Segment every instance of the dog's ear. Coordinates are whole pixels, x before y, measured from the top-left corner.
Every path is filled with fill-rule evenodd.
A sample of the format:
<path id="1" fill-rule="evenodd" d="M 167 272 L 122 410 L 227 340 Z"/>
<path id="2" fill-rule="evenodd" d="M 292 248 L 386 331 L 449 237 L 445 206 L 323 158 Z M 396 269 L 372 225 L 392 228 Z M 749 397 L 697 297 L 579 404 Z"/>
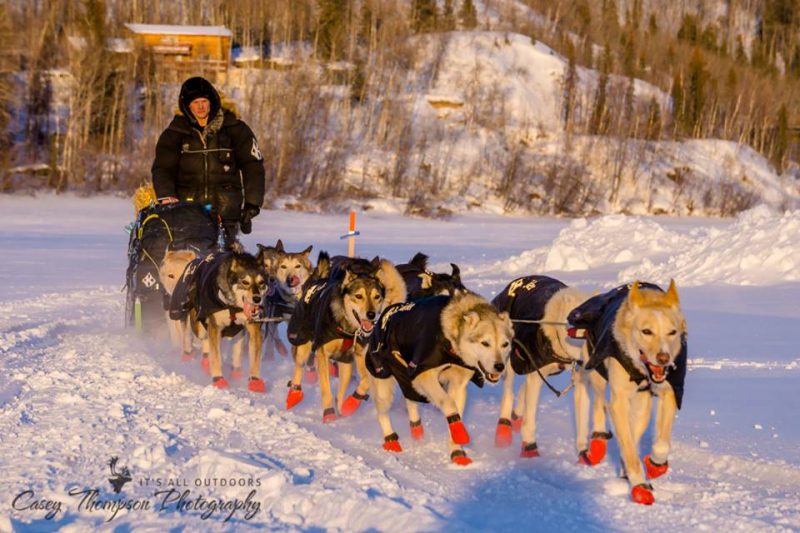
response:
<path id="1" fill-rule="evenodd" d="M 275 247 L 276 251 L 280 253 L 284 253 L 284 246 L 281 239 L 278 239 L 276 244 Z"/>
<path id="2" fill-rule="evenodd" d="M 309 245 L 308 247 L 301 252 L 301 254 L 308 256 L 311 252 L 313 248 L 313 245 Z"/>
<path id="3" fill-rule="evenodd" d="M 677 287 L 674 279 L 671 279 L 669 287 L 667 292 L 664 298 L 664 303 L 669 306 L 676 309 L 679 307 L 680 303 Z"/>
<path id="4" fill-rule="evenodd" d="M 478 323 L 480 319 L 478 313 L 474 311 L 471 311 L 465 314 L 464 314 L 462 318 L 466 327 L 471 328 L 475 327 Z"/>
<path id="5" fill-rule="evenodd" d="M 427 266 L 427 262 L 428 256 L 419 251 L 409 262 L 409 264 L 420 270 L 426 270 Z"/>
<path id="6" fill-rule="evenodd" d="M 381 261 L 380 257 L 376 255 L 370 262 L 370 264 L 373 268 L 375 270 L 379 269 L 381 265 Z"/>
<path id="7" fill-rule="evenodd" d="M 632 305 L 639 307 L 644 304 L 644 298 L 643 298 L 639 289 L 639 281 L 637 280 L 632 283 L 628 297 Z"/>
<path id="8" fill-rule="evenodd" d="M 451 268 L 451 275 L 452 279 L 460 284 L 461 284 L 460 273 L 460 269 L 457 264 L 451 263 L 450 262 Z"/>

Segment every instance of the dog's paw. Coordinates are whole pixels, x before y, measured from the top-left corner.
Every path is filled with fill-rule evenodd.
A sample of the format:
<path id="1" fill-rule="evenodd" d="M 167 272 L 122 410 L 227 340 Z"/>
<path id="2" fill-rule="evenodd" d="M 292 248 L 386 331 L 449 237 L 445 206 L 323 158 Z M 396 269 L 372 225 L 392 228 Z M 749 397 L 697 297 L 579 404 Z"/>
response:
<path id="1" fill-rule="evenodd" d="M 421 420 L 415 421 L 410 421 L 410 432 L 413 439 L 417 441 L 420 441 L 424 439 L 424 429 L 422 425 Z"/>
<path id="2" fill-rule="evenodd" d="M 287 357 L 288 355 L 288 350 L 286 346 L 281 340 L 277 339 L 275 341 L 275 347 L 278 353 L 283 357 Z"/>
<path id="3" fill-rule="evenodd" d="M 345 417 L 350 416 L 355 413 L 360 406 L 363 401 L 369 398 L 369 394 L 361 395 L 356 391 L 351 395 L 346 398 L 343 403 L 340 412 L 341 416 Z"/>
<path id="4" fill-rule="evenodd" d="M 210 366 L 209 357 L 205 354 L 204 354 L 200 362 L 201 368 L 203 372 L 210 375 Z"/>
<path id="5" fill-rule="evenodd" d="M 238 380 L 242 379 L 244 375 L 243 371 L 239 368 L 233 368 L 231 371 L 231 379 L 234 380 Z"/>
<path id="6" fill-rule="evenodd" d="M 463 445 L 467 444 L 471 441 L 469 435 L 465 426 L 461 420 L 460 415 L 457 414 L 447 417 L 451 438 L 456 444 Z"/>
<path id="7" fill-rule="evenodd" d="M 287 395 L 286 404 L 286 409 L 288 410 L 292 408 L 298 404 L 303 400 L 304 396 L 303 392 L 300 385 L 291 385 L 290 383 L 290 387 Z"/>
<path id="8" fill-rule="evenodd" d="M 399 442 L 399 437 L 397 433 L 393 433 L 384 437 L 383 449 L 387 451 L 393 452 L 397 453 L 402 452 L 402 448 Z"/>
<path id="9" fill-rule="evenodd" d="M 215 388 L 220 389 L 225 389 L 229 388 L 229 384 L 227 380 L 226 381 L 224 377 L 216 377 L 212 379 L 212 384 Z"/>
<path id="10" fill-rule="evenodd" d="M 520 456 L 522 458 L 532 458 L 539 457 L 540 455 L 537 444 L 536 442 L 530 443 L 522 442 Z"/>
<path id="11" fill-rule="evenodd" d="M 655 501 L 654 496 L 652 492 L 652 486 L 648 484 L 640 484 L 633 487 L 631 491 L 631 500 L 636 503 L 646 505 L 652 505 Z"/>
<path id="12" fill-rule="evenodd" d="M 248 385 L 248 389 L 252 392 L 259 393 L 266 393 L 266 388 L 265 383 L 263 379 L 255 377 L 250 377 Z"/>
<path id="13" fill-rule="evenodd" d="M 318 374 L 315 368 L 310 368 L 312 369 L 307 368 L 304 372 L 303 380 L 309 384 L 313 384 L 317 383 L 318 379 Z"/>
<path id="14" fill-rule="evenodd" d="M 518 415 L 512 411 L 511 420 L 511 427 L 514 432 L 520 432 L 522 425 L 523 421 L 523 417 Z"/>
<path id="15" fill-rule="evenodd" d="M 457 465 L 462 466 L 467 466 L 473 462 L 471 458 L 469 458 L 463 450 L 454 450 L 451 454 L 451 462 Z"/>
<path id="16" fill-rule="evenodd" d="M 336 416 L 335 409 L 331 407 L 332 408 L 326 408 L 323 412 L 323 416 L 322 420 L 324 424 L 330 423 L 336 420 Z"/>
<path id="17" fill-rule="evenodd" d="M 183 351 L 181 357 L 181 361 L 184 362 L 188 362 L 192 361 L 195 357 L 196 354 L 192 351 L 187 352 Z"/>
<path id="18" fill-rule="evenodd" d="M 500 418 L 497 423 L 495 435 L 495 447 L 504 448 L 511 446 L 513 438 L 512 433 L 512 422 L 508 419 L 504 418 Z"/>
<path id="19" fill-rule="evenodd" d="M 654 479 L 659 477 L 667 473 L 669 465 L 667 460 L 663 464 L 659 464 L 652 461 L 650 455 L 645 455 L 644 462 L 646 471 L 648 479 Z"/>

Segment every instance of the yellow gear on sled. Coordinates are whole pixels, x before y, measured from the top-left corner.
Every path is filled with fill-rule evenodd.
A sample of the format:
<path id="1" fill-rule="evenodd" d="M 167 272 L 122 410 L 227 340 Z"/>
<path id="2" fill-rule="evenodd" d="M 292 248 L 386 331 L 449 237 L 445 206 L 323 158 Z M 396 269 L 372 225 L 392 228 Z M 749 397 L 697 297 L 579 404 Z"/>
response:
<path id="1" fill-rule="evenodd" d="M 135 214 L 137 217 L 141 210 L 155 203 L 157 199 L 153 185 L 141 185 L 134 193 L 133 201 L 135 210 Z"/>

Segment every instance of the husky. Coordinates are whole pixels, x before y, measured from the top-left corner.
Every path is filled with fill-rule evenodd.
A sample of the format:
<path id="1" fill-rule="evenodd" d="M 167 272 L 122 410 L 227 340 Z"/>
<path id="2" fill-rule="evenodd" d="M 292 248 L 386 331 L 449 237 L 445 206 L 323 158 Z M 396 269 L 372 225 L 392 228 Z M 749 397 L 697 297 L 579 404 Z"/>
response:
<path id="1" fill-rule="evenodd" d="M 611 391 L 609 411 L 620 448 L 623 477 L 627 477 L 631 488 L 631 497 L 634 502 L 649 505 L 655 501 L 649 481 L 667 473 L 673 421 L 677 410 L 681 408 L 687 364 L 687 329 L 676 285 L 673 279 L 666 293 L 656 285 L 636 281 L 591 298 L 573 310 L 568 317 L 570 324 L 586 329 L 589 352 L 584 371 L 576 386 L 576 422 L 578 426 L 577 441 L 585 446 L 588 430 L 588 382 L 595 390 L 595 401 L 600 406 L 594 408 L 593 433 L 589 448 L 583 454 L 586 463 L 592 465 L 601 461 L 606 451 L 605 441 L 595 435 L 605 433 L 605 419 L 603 415 L 605 396 L 604 382 L 598 387 L 596 373 L 606 379 Z M 650 421 L 653 395 L 659 398 L 651 453 L 641 460 L 638 452 L 639 442 Z"/>
<path id="2" fill-rule="evenodd" d="M 584 358 L 584 342 L 569 338 L 566 322 L 569 312 L 588 299 L 589 295 L 568 286 L 558 280 L 545 276 L 532 275 L 512 280 L 491 302 L 498 310 L 507 312 L 514 323 L 514 338 L 509 367 L 507 368 L 499 418 L 495 435 L 495 446 L 508 447 L 512 442 L 512 427 L 516 424 L 521 431 L 522 441 L 520 456 L 526 459 L 539 456 L 536 438 L 536 415 L 541 388 L 547 377 L 561 373 L 568 367 L 573 367 Z M 514 375 L 525 375 L 524 385 L 519 395 L 517 408 L 512 411 Z"/>
<path id="3" fill-rule="evenodd" d="M 249 368 L 250 376 L 248 387 L 253 392 L 265 393 L 265 385 L 260 376 L 260 367 L 262 338 L 260 324 L 253 321 L 260 316 L 261 305 L 267 289 L 266 275 L 254 256 L 246 253 L 228 251 L 219 253 L 211 253 L 190 263 L 177 286 L 171 302 L 170 318 L 181 319 L 188 315 L 195 335 L 202 339 L 207 336 L 209 356 L 202 361 L 203 366 L 208 368 L 214 386 L 223 390 L 229 386 L 222 374 L 221 337 L 235 337 L 246 330 L 249 341 Z M 233 366 L 232 375 L 234 379 L 242 375 L 241 360 L 244 338 L 240 337 L 234 346 L 232 360 Z"/>
<path id="4" fill-rule="evenodd" d="M 256 257 L 268 275 L 269 281 L 269 292 L 264 300 L 263 311 L 264 317 L 276 319 L 281 318 L 288 320 L 294 308 L 302 293 L 303 286 L 310 276 L 313 269 L 309 256 L 314 246 L 310 246 L 300 252 L 287 252 L 280 238 L 274 247 L 257 244 L 259 251 Z M 284 356 L 288 355 L 288 350 L 277 335 L 278 328 L 276 322 L 265 322 L 265 352 L 268 357 L 272 357 L 274 349 Z"/>
<path id="5" fill-rule="evenodd" d="M 175 250 L 168 247 L 158 270 L 159 278 L 164 289 L 166 300 L 166 317 L 171 339 L 174 346 L 182 349 L 182 361 L 190 361 L 194 356 L 192 348 L 192 340 L 190 327 L 186 320 L 172 320 L 169 315 L 169 301 L 188 264 L 197 258 L 197 253 L 191 249 Z"/>
<path id="6" fill-rule="evenodd" d="M 393 400 L 395 380 L 399 384 L 406 401 L 412 437 L 418 440 L 425 436 L 416 403 L 433 403 L 442 411 L 448 423 L 450 460 L 457 465 L 467 465 L 472 462 L 462 447 L 471 440 L 462 419 L 467 396 L 467 385 L 471 380 L 481 387 L 485 381 L 496 383 L 500 380 L 508 362 L 513 336 L 512 324 L 507 313 L 498 311 L 483 298 L 473 293 L 460 293 L 453 296 L 435 296 L 389 307 L 380 318 L 378 331 L 371 336 L 366 365 L 372 377 L 372 390 L 384 439 L 383 449 L 393 452 L 403 451 L 397 433 L 393 430 L 388 413 Z"/>
<path id="7" fill-rule="evenodd" d="M 428 256 L 419 251 L 408 263 L 396 265 L 398 272 L 402 275 L 407 287 L 407 301 L 414 301 L 426 297 L 436 295 L 452 295 L 457 291 L 467 291 L 460 279 L 460 268 L 455 264 L 451 262 L 451 274 L 431 272 L 427 267 Z"/>
<path id="8" fill-rule="evenodd" d="M 369 379 L 365 364 L 365 346 L 377 318 L 387 305 L 404 301 L 406 297 L 405 285 L 402 278 L 390 261 L 376 257 L 371 261 L 359 258 L 337 258 L 334 266 L 327 253 L 321 252 L 312 275 L 303 287 L 303 293 L 288 324 L 288 338 L 293 347 L 294 371 L 287 396 L 286 406 L 289 410 L 303 400 L 302 382 L 303 368 L 314 353 L 320 383 L 324 424 L 336 419 L 330 382 L 330 360 L 339 361 L 339 385 L 336 397 L 336 407 L 342 416 L 351 416 L 368 397 Z M 352 364 L 355 360 L 360 382 L 348 399 L 344 398 L 352 373 Z"/>

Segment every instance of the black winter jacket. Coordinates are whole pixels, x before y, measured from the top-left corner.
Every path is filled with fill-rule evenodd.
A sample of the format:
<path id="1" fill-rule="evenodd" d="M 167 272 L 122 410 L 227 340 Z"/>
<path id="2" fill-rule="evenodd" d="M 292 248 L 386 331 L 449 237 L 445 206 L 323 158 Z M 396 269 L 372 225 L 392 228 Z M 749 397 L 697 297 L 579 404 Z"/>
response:
<path id="1" fill-rule="evenodd" d="M 155 158 L 152 168 L 153 184 L 158 198 L 172 196 L 184 201 L 210 204 L 223 221 L 240 221 L 243 202 L 261 207 L 265 191 L 265 174 L 263 158 L 254 135 L 250 128 L 232 112 L 226 109 L 218 109 L 204 129 L 200 127 L 188 111 L 182 109 L 183 113 L 176 115 L 157 141 Z"/>

